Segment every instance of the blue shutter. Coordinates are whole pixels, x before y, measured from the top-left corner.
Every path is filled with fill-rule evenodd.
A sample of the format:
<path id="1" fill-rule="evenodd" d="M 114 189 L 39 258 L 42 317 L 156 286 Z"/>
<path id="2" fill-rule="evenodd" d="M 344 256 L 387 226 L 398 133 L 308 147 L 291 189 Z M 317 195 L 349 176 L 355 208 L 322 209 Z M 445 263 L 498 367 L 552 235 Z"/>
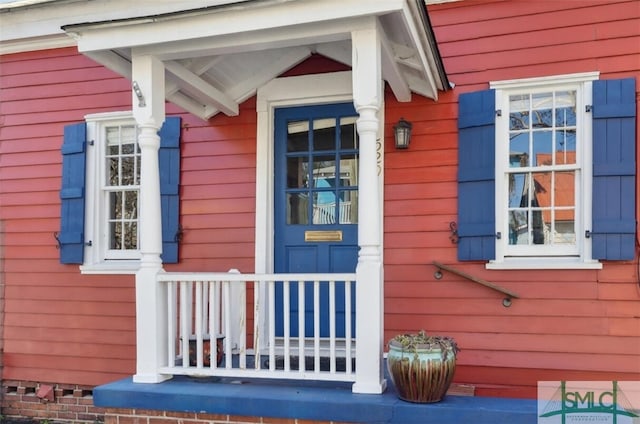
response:
<path id="1" fill-rule="evenodd" d="M 459 98 L 459 110 L 458 127 L 459 131 L 458 212 L 458 260 L 488 260 L 495 259 L 495 90 L 488 90 L 479 92 L 461 94 Z"/>
<path id="2" fill-rule="evenodd" d="M 62 181 L 60 193 L 61 205 L 61 229 L 57 237 L 60 249 L 60 262 L 64 264 L 82 264 L 84 256 L 84 229 L 85 207 L 85 178 L 86 156 L 86 123 L 65 126 L 63 144 L 61 149 L 62 157 Z"/>
<path id="3" fill-rule="evenodd" d="M 163 252 L 161 256 L 163 263 L 178 263 L 179 227 L 179 192 L 180 170 L 180 137 L 181 121 L 180 117 L 167 117 L 159 133 L 161 140 L 159 155 L 160 183 L 162 223 L 162 230 Z"/>
<path id="4" fill-rule="evenodd" d="M 636 178 L 635 149 L 636 103 L 635 78 L 618 80 L 593 81 L 593 167 L 592 250 L 594 259 L 617 260 L 630 260 L 634 258 L 636 221 L 635 214 Z"/>

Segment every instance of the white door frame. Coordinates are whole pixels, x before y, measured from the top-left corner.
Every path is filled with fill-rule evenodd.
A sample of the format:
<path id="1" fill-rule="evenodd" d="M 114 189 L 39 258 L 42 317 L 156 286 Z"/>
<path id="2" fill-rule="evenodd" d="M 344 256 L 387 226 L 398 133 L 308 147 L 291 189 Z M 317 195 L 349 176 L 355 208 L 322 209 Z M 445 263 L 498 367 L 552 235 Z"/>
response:
<path id="1" fill-rule="evenodd" d="M 301 106 L 308 105 L 353 102 L 352 71 L 279 78 L 273 80 L 257 90 L 257 135 L 256 172 L 255 273 L 272 273 L 274 269 L 274 174 L 274 110 L 278 107 Z M 384 128 L 381 124 L 378 139 L 378 166 L 380 182 L 380 221 L 382 234 L 383 174 L 384 145 L 383 140 Z M 377 118 L 384 123 L 384 107 L 382 107 Z"/>

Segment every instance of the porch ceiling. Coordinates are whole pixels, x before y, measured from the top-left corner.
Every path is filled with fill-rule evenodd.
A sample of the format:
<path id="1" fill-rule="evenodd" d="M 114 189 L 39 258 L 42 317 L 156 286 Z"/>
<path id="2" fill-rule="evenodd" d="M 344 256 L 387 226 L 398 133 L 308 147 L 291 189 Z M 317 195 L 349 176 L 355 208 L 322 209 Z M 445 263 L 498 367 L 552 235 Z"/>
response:
<path id="1" fill-rule="evenodd" d="M 256 93 L 259 87 L 316 53 L 350 66 L 352 61 L 351 31 L 370 26 L 374 18 L 382 36 L 382 75 L 399 101 L 410 101 L 413 92 L 437 100 L 438 90 L 447 90 L 449 84 L 440 59 L 423 0 L 251 0 L 166 14 L 63 26 L 63 30 L 76 39 L 79 51 L 131 80 L 133 58 L 138 55 L 155 55 L 163 61 L 166 75 L 165 98 L 205 120 L 220 112 L 237 116 L 239 104 Z"/>

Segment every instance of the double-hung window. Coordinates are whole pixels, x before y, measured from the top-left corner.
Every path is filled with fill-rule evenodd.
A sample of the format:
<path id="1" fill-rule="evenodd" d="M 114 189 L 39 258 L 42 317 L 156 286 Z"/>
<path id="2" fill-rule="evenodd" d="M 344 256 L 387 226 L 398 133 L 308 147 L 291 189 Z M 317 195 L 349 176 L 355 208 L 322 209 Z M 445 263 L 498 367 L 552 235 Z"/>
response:
<path id="1" fill-rule="evenodd" d="M 539 78 L 492 82 L 489 90 L 461 95 L 459 121 L 459 260 L 487 260 L 487 268 L 601 268 L 597 259 L 633 259 L 635 231 L 635 96 L 634 79 L 598 81 L 598 72 Z"/>
<path id="2" fill-rule="evenodd" d="M 131 112 L 113 112 L 85 116 L 87 122 L 66 127 L 63 148 L 63 166 L 61 230 L 59 237 L 61 252 L 61 262 L 80 264 L 83 273 L 132 273 L 138 269 L 140 256 L 140 187 L 141 153 L 137 142 L 138 130 Z M 177 262 L 179 150 L 180 118 L 168 118 L 161 131 L 160 163 L 163 236 L 163 261 L 168 262 Z"/>
<path id="3" fill-rule="evenodd" d="M 87 160 L 89 172 L 87 176 L 87 195 L 86 199 L 87 217 L 87 234 L 92 234 L 90 254 L 92 263 L 120 261 L 139 260 L 139 230 L 140 150 L 137 144 L 137 126 L 130 113 L 118 114 L 94 115 L 87 116 L 87 129 L 88 139 L 93 141 L 93 145 L 89 147 Z M 125 262 L 118 265 L 128 267 Z"/>

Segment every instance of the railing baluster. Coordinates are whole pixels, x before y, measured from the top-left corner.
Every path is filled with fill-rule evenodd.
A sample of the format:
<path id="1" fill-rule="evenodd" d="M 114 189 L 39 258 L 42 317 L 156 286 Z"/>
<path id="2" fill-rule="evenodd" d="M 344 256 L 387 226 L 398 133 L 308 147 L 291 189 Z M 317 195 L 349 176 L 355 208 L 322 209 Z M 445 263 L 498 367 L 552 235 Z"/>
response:
<path id="1" fill-rule="evenodd" d="M 329 346 L 330 372 L 335 374 L 336 368 L 336 328 L 335 330 L 336 322 L 336 316 L 335 318 L 336 310 L 336 297 L 335 281 L 331 280 L 333 281 L 328 281 L 329 287 Z"/>
<path id="2" fill-rule="evenodd" d="M 290 371 L 290 281 L 283 281 L 283 297 L 284 331 L 284 371 Z"/>
<path id="3" fill-rule="evenodd" d="M 305 288 L 306 282 L 300 279 L 298 282 L 298 347 L 299 365 L 298 370 L 301 374 L 306 371 L 305 339 L 305 321 L 306 317 L 305 302 Z"/>
<path id="4" fill-rule="evenodd" d="M 180 282 L 180 326 L 181 328 L 180 333 L 182 364 L 183 368 L 189 366 L 189 320 L 187 315 L 188 311 L 188 299 L 189 297 L 187 293 L 191 284 L 186 282 Z"/>
<path id="5" fill-rule="evenodd" d="M 176 330 L 177 318 L 176 310 L 177 304 L 177 284 L 174 280 L 168 283 L 167 292 L 167 350 L 168 366 L 172 366 L 175 365 L 176 353 L 176 336 L 177 328 Z"/>
<path id="6" fill-rule="evenodd" d="M 241 290 L 237 307 L 241 310 L 240 318 L 240 322 L 233 325 L 239 325 L 239 339 L 238 343 L 239 355 L 239 363 L 240 368 L 245 369 L 247 368 L 246 345 L 246 336 L 247 338 L 246 329 L 247 316 L 246 311 L 246 282 L 239 282 L 235 285 L 244 285 L 244 290 Z"/>
<path id="7" fill-rule="evenodd" d="M 233 357 L 230 337 L 231 333 L 231 304 L 230 300 L 231 296 L 230 291 L 230 281 L 222 281 L 223 313 L 223 322 L 225 330 L 225 334 L 227 338 L 224 343 L 225 361 L 225 369 L 232 369 L 232 362 Z"/>
<path id="8" fill-rule="evenodd" d="M 202 282 L 197 281 L 194 288 L 195 292 L 195 314 L 194 318 L 195 326 L 196 364 L 197 368 L 203 368 L 203 344 L 202 317 L 203 313 L 202 308 Z"/>
<path id="9" fill-rule="evenodd" d="M 217 368 L 217 336 L 219 332 L 217 319 L 218 313 L 218 308 L 216 292 L 218 286 L 218 282 L 212 281 L 207 285 L 208 313 L 208 322 L 207 326 L 210 340 L 210 350 L 211 354 L 210 365 L 211 368 Z"/>
<path id="10" fill-rule="evenodd" d="M 263 282 L 255 280 L 253 283 L 254 300 L 253 305 L 254 305 L 253 312 L 253 338 L 254 360 L 254 369 L 261 369 L 261 344 L 262 336 L 261 332 L 263 327 L 261 325 L 261 314 L 262 302 L 259 297 L 261 292 L 262 292 Z"/>
<path id="11" fill-rule="evenodd" d="M 275 289 L 276 281 L 268 281 L 268 302 L 269 308 L 268 312 L 269 320 L 268 326 L 269 324 L 269 371 L 275 371 L 275 327 Z"/>
<path id="12" fill-rule="evenodd" d="M 320 372 L 320 284 L 318 280 L 313 281 L 313 299 L 314 321 L 314 372 Z"/>
<path id="13" fill-rule="evenodd" d="M 352 364 L 351 347 L 352 343 L 351 336 L 352 338 L 351 329 L 351 293 L 352 281 L 345 281 L 345 370 L 348 375 L 352 372 Z"/>

